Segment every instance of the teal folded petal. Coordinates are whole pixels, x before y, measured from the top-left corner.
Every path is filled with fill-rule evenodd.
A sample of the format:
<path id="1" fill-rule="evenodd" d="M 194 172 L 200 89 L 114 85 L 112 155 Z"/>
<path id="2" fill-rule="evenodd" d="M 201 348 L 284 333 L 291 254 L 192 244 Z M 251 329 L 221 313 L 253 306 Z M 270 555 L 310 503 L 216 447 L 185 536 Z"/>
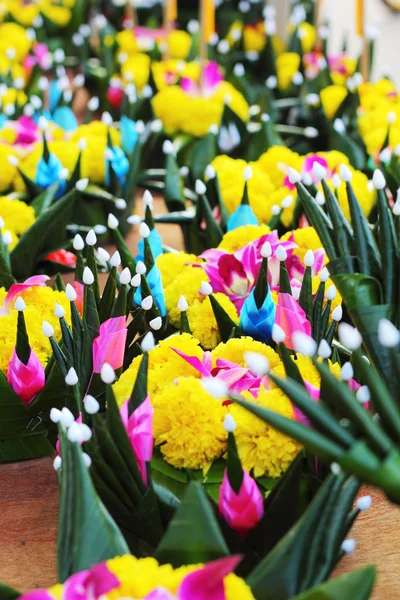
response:
<path id="1" fill-rule="evenodd" d="M 148 273 L 146 273 L 146 278 L 155 302 L 162 317 L 166 316 L 166 307 L 162 282 L 161 275 L 158 268 L 155 263 L 154 265 Z M 139 286 L 135 293 L 134 300 L 136 304 L 140 305 L 142 298 L 141 288 Z"/>
<path id="2" fill-rule="evenodd" d="M 110 165 L 115 173 L 122 187 L 125 185 L 126 177 L 129 167 L 129 163 L 128 159 L 122 149 L 117 147 L 113 147 L 112 149 L 108 149 L 111 158 L 106 158 L 106 172 L 105 176 L 106 186 L 110 185 Z"/>
<path id="3" fill-rule="evenodd" d="M 155 228 L 150 231 L 150 234 L 147 239 L 149 242 L 153 257 L 155 259 L 163 253 L 162 237 Z M 144 241 L 142 238 L 138 244 L 138 254 L 135 260 L 145 262 L 144 257 Z"/>
<path id="4" fill-rule="evenodd" d="M 241 204 L 232 215 L 228 218 L 227 225 L 227 231 L 230 231 L 242 226 L 249 225 L 259 225 L 258 219 L 256 217 L 250 205 L 246 204 Z"/>
<path id="5" fill-rule="evenodd" d="M 124 151 L 129 156 L 133 151 L 135 147 L 139 137 L 138 133 L 136 129 L 136 122 L 124 115 L 121 118 L 120 124 L 121 138 L 121 144 Z"/>
<path id="6" fill-rule="evenodd" d="M 259 341 L 266 342 L 270 342 L 275 316 L 275 306 L 269 289 L 263 304 L 259 310 L 254 299 L 254 289 L 244 303 L 240 313 L 240 326 L 244 333 Z"/>
<path id="7" fill-rule="evenodd" d="M 53 114 L 53 121 L 60 127 L 65 131 L 75 131 L 78 126 L 78 122 L 73 112 L 69 107 L 65 106 L 61 106 L 56 109 Z"/>
<path id="8" fill-rule="evenodd" d="M 37 166 L 35 178 L 35 183 L 44 189 L 46 189 L 54 183 L 59 180 L 59 176 L 63 166 L 60 160 L 54 154 L 50 154 L 48 162 L 41 158 Z M 66 189 L 66 181 L 64 180 L 60 180 L 59 188 L 57 193 L 57 197 L 60 197 Z"/>
<path id="9" fill-rule="evenodd" d="M 53 113 L 57 106 L 60 100 L 62 95 L 62 91 L 59 86 L 58 81 L 59 80 L 54 80 L 50 82 L 49 93 L 49 110 L 52 114 Z"/>

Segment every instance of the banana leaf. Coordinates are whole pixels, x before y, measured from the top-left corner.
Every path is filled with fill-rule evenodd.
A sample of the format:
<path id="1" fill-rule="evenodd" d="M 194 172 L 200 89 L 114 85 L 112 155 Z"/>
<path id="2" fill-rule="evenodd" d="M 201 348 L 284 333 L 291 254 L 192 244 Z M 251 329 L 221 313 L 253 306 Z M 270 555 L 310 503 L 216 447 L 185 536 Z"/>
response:
<path id="1" fill-rule="evenodd" d="M 374 566 L 367 566 L 367 567 L 327 582 L 317 587 L 307 591 L 292 599 L 294 600 L 368 600 L 372 593 L 376 577 L 376 570 Z"/>

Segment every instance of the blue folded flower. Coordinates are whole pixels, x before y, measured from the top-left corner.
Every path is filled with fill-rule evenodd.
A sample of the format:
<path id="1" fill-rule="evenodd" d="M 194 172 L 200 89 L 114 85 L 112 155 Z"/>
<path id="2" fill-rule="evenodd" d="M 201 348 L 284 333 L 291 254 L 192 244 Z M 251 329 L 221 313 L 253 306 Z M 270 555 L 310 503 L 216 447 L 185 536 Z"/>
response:
<path id="1" fill-rule="evenodd" d="M 59 177 L 60 173 L 63 169 L 63 166 L 60 160 L 54 154 L 50 154 L 47 162 L 42 158 L 39 160 L 36 171 L 35 179 L 35 183 L 44 189 L 46 189 L 58 180 L 60 182 L 57 194 L 59 198 L 64 192 L 66 188 L 66 182 L 64 179 L 60 180 Z"/>
<path id="2" fill-rule="evenodd" d="M 120 122 L 121 140 L 121 144 L 124 151 L 128 156 L 132 153 L 135 147 L 139 137 L 138 133 L 136 129 L 136 123 L 131 119 L 126 116 L 122 116 Z"/>
<path id="3" fill-rule="evenodd" d="M 106 186 L 110 185 L 110 165 L 117 177 L 122 187 L 125 185 L 126 177 L 129 167 L 129 162 L 125 154 L 122 149 L 117 147 L 107 148 L 105 171 L 105 176 Z"/>
<path id="4" fill-rule="evenodd" d="M 162 317 L 166 316 L 166 307 L 163 287 L 160 272 L 158 268 L 155 264 L 147 274 L 146 272 L 146 278 L 155 302 Z M 139 286 L 135 293 L 134 300 L 136 304 L 140 305 L 142 298 L 141 288 Z"/>
<path id="5" fill-rule="evenodd" d="M 151 248 L 152 254 L 155 259 L 163 253 L 162 238 L 156 229 L 157 228 L 153 228 L 150 232 L 150 234 L 147 239 Z M 144 241 L 142 238 L 138 244 L 138 254 L 135 260 L 144 262 Z"/>
<path id="6" fill-rule="evenodd" d="M 254 297 L 254 288 L 253 290 L 244 303 L 240 313 L 240 326 L 244 333 L 259 341 L 266 342 L 266 343 L 270 341 L 275 317 L 275 306 L 269 289 L 263 304 L 259 310 Z"/>
<path id="7" fill-rule="evenodd" d="M 57 106 L 60 101 L 62 95 L 62 91 L 59 86 L 58 81 L 59 80 L 54 80 L 50 82 L 49 91 L 49 98 L 48 96 L 49 108 L 50 112 L 53 113 Z"/>
<path id="8" fill-rule="evenodd" d="M 78 122 L 73 112 L 70 107 L 64 106 L 56 108 L 53 114 L 53 121 L 65 131 L 75 131 L 78 126 Z"/>
<path id="9" fill-rule="evenodd" d="M 227 232 L 231 231 L 239 227 L 247 225 L 259 225 L 258 219 L 256 217 L 250 205 L 248 204 L 241 204 L 235 211 L 228 219 L 227 224 Z"/>

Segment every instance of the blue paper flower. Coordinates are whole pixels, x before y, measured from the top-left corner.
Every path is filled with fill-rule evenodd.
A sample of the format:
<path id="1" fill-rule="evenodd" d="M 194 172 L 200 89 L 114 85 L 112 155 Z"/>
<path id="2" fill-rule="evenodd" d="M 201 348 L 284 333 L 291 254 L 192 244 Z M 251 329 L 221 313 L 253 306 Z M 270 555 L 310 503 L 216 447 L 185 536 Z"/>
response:
<path id="1" fill-rule="evenodd" d="M 56 108 L 53 114 L 53 121 L 59 126 L 66 131 L 75 131 L 78 126 L 78 122 L 73 112 L 70 107 L 64 106 Z"/>
<path id="2" fill-rule="evenodd" d="M 59 86 L 58 80 L 54 80 L 50 82 L 49 91 L 49 98 L 48 96 L 49 108 L 50 112 L 53 113 L 57 106 L 60 100 L 62 95 L 62 91 Z"/>
<path id="3" fill-rule="evenodd" d="M 248 204 L 241 204 L 235 211 L 228 219 L 227 224 L 227 230 L 228 232 L 242 226 L 249 225 L 259 225 L 258 219 L 256 217 L 250 205 Z"/>
<path id="4" fill-rule="evenodd" d="M 268 343 L 271 338 L 275 315 L 275 306 L 269 289 L 263 304 L 259 310 L 254 297 L 254 288 L 253 290 L 244 303 L 240 313 L 240 326 L 244 333 L 259 341 Z"/>
<path id="5" fill-rule="evenodd" d="M 154 264 L 150 271 L 146 275 L 147 283 L 148 283 L 155 302 L 157 306 L 162 317 L 166 316 L 166 306 L 165 302 L 164 293 L 160 272 L 157 266 Z M 136 304 L 140 305 L 142 298 L 141 288 L 139 286 L 135 293 L 134 300 Z"/>
<path id="6" fill-rule="evenodd" d="M 122 187 L 125 185 L 126 177 L 129 167 L 129 162 L 125 154 L 122 149 L 117 147 L 107 148 L 105 181 L 107 186 L 110 185 L 110 164 L 118 179 Z"/>
<path id="7" fill-rule="evenodd" d="M 155 259 L 163 253 L 162 241 L 162 237 L 154 227 L 150 232 L 150 234 L 147 239 L 150 245 L 151 250 L 152 254 Z M 138 244 L 138 254 L 136 260 L 144 262 L 144 241 L 142 238 Z"/>
<path id="8" fill-rule="evenodd" d="M 138 133 L 136 129 L 136 123 L 125 115 L 121 117 L 120 123 L 121 139 L 121 144 L 124 151 L 129 156 L 133 151 L 135 147 L 139 137 Z"/>
<path id="9" fill-rule="evenodd" d="M 44 189 L 46 189 L 57 181 L 60 181 L 57 196 L 60 197 L 64 192 L 66 188 L 66 181 L 59 179 L 60 172 L 63 170 L 63 166 L 60 160 L 54 154 L 50 154 L 47 163 L 42 157 L 39 161 L 36 170 L 35 183 Z"/>

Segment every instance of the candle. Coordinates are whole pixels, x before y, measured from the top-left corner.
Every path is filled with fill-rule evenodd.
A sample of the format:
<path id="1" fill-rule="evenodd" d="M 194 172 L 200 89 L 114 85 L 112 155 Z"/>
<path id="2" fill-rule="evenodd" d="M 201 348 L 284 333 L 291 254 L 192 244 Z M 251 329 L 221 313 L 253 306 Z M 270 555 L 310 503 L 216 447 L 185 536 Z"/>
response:
<path id="1" fill-rule="evenodd" d="M 214 0 L 201 0 L 201 14 L 202 40 L 204 44 L 208 44 L 210 40 L 211 35 L 215 32 L 215 9 Z"/>
<path id="2" fill-rule="evenodd" d="M 356 32 L 359 37 L 364 37 L 365 12 L 364 8 L 364 0 L 356 0 Z"/>
<path id="3" fill-rule="evenodd" d="M 166 19 L 169 24 L 170 24 L 174 23 L 177 19 L 177 0 L 166 0 Z"/>

